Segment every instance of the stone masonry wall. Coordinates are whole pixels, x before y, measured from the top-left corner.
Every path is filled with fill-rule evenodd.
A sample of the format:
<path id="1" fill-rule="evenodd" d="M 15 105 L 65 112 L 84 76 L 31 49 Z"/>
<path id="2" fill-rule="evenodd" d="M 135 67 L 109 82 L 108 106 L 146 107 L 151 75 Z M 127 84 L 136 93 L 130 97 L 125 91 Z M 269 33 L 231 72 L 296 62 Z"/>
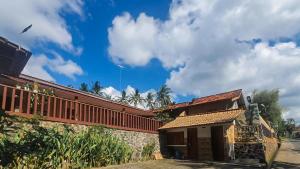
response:
<path id="1" fill-rule="evenodd" d="M 264 161 L 264 151 L 263 144 L 261 143 L 235 143 L 235 155 L 236 159 L 255 159 L 260 161 Z"/>
<path id="2" fill-rule="evenodd" d="M 148 133 L 132 131 L 121 130 L 115 129 L 107 128 L 105 129 L 110 131 L 113 135 L 124 141 L 132 147 L 134 151 L 133 155 L 133 159 L 137 159 L 141 157 L 141 153 L 143 148 L 146 144 L 151 142 L 155 142 L 155 152 L 160 152 L 159 135 L 159 134 Z M 57 126 L 59 130 L 60 129 L 63 129 L 64 124 L 65 125 L 69 126 L 75 130 L 75 132 L 77 132 L 88 129 L 90 126 L 74 124 L 68 124 L 56 122 L 40 121 L 40 125 L 44 127 L 49 127 L 49 128 Z"/>

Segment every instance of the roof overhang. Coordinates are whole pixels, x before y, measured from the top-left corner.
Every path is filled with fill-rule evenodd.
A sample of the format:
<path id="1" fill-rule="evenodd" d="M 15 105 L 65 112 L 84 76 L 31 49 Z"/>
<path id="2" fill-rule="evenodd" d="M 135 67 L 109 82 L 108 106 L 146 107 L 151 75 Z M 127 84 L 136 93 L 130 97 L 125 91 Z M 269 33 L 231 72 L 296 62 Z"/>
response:
<path id="1" fill-rule="evenodd" d="M 22 71 L 27 63 L 32 53 L 26 50 L 2 37 L 0 37 L 0 74 L 4 74 L 18 77 Z"/>
<path id="2" fill-rule="evenodd" d="M 218 111 L 220 112 L 207 113 L 198 115 L 184 116 L 180 116 L 178 117 L 174 120 L 170 122 L 159 128 L 159 130 L 162 130 L 176 128 L 185 128 L 193 126 L 201 126 L 208 125 L 221 124 L 230 123 L 234 121 L 238 116 L 245 112 L 245 110 L 243 109 L 233 109 L 235 110 Z"/>

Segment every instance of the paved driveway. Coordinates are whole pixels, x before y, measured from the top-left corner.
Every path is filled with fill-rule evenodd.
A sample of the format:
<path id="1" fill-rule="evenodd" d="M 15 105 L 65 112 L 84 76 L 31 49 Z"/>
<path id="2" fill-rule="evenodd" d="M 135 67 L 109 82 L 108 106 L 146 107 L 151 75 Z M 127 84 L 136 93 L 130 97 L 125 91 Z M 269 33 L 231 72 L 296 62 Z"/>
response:
<path id="1" fill-rule="evenodd" d="M 292 140 L 287 140 L 283 141 L 278 153 L 274 161 L 273 166 L 272 168 L 277 169 L 293 169 L 295 168 L 300 169 L 300 140 L 296 140 L 290 139 Z"/>
<path id="2" fill-rule="evenodd" d="M 223 163 L 213 163 L 215 164 L 209 163 L 203 163 L 187 161 L 167 160 L 158 160 L 154 161 L 150 161 L 133 163 L 131 163 L 122 165 L 112 166 L 110 166 L 103 169 L 200 169 L 198 168 L 205 169 L 254 169 L 254 167 L 248 167 L 231 165 Z"/>

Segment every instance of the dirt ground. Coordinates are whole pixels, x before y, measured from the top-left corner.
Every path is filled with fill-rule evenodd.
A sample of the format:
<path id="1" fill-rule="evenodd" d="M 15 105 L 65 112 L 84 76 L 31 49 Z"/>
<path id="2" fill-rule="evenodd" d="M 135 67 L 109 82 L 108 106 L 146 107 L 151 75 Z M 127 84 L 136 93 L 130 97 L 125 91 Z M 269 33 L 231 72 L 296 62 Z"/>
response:
<path id="1" fill-rule="evenodd" d="M 164 160 L 160 160 L 130 163 L 121 165 L 110 166 L 100 169 L 199 169 L 197 168 L 206 169 L 253 169 L 256 167 L 234 165 L 226 163 L 211 163 L 209 162 L 205 163 L 177 160 L 166 159 Z M 282 144 L 271 168 L 274 169 L 300 169 L 300 140 L 284 140 Z"/>
<path id="2" fill-rule="evenodd" d="M 281 168 L 288 169 L 300 168 L 300 140 L 296 140 L 290 139 L 291 140 L 286 140 L 282 141 L 282 144 L 276 157 L 274 161 L 273 166 L 272 168 L 277 169 L 283 169 Z"/>
<path id="3" fill-rule="evenodd" d="M 132 163 L 121 165 L 111 166 L 103 168 L 104 169 L 199 169 L 197 168 L 206 169 L 253 169 L 253 167 L 249 167 L 232 165 L 227 164 L 223 163 L 204 163 L 187 161 L 178 160 L 180 161 L 174 160 L 157 160 L 155 161 L 148 161 L 142 162 Z"/>

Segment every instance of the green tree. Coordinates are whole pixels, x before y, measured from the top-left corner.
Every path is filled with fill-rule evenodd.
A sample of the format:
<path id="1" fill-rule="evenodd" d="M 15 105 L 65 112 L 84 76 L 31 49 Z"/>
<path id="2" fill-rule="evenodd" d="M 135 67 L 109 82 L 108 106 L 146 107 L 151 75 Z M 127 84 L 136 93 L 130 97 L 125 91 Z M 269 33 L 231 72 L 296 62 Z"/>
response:
<path id="1" fill-rule="evenodd" d="M 296 124 L 294 119 L 292 118 L 290 118 L 286 120 L 286 125 L 285 123 L 286 128 L 285 126 L 287 132 L 289 133 L 289 136 L 291 136 L 293 131 L 295 130 Z"/>
<path id="2" fill-rule="evenodd" d="M 157 95 L 156 99 L 160 106 L 160 107 L 164 108 L 171 104 L 172 103 L 171 98 L 171 94 L 172 92 L 170 88 L 168 87 L 166 86 L 168 85 L 162 85 L 158 92 L 157 91 L 156 97 Z"/>
<path id="3" fill-rule="evenodd" d="M 100 82 L 99 81 L 95 81 L 97 82 L 93 83 L 92 87 L 91 92 L 98 95 L 102 95 L 103 93 L 100 91 L 104 88 L 100 85 Z"/>
<path id="4" fill-rule="evenodd" d="M 102 93 L 102 95 L 100 95 L 106 99 L 111 100 L 113 100 L 112 96 L 106 93 Z"/>
<path id="5" fill-rule="evenodd" d="M 147 95 L 145 100 L 147 105 L 146 104 L 147 108 L 148 108 L 152 110 L 155 108 L 155 94 L 151 92 L 150 91 Z"/>
<path id="6" fill-rule="evenodd" d="M 134 104 L 132 105 L 137 106 L 138 104 L 142 104 L 144 99 L 142 97 L 140 94 L 139 90 L 137 89 L 135 89 L 134 92 L 129 95 L 129 100 L 128 98 L 129 103 Z"/>
<path id="7" fill-rule="evenodd" d="M 79 90 L 87 92 L 89 91 L 88 86 L 88 84 L 86 83 L 81 83 Z"/>
<path id="8" fill-rule="evenodd" d="M 282 112 L 283 110 L 280 104 L 279 103 L 279 90 L 275 89 L 271 90 L 254 91 L 252 96 L 253 100 L 254 103 L 258 103 L 259 108 L 261 112 L 261 114 L 260 115 L 266 120 L 270 121 L 274 126 L 278 126 L 278 127 L 282 126 L 280 124 L 282 121 Z"/>
<path id="9" fill-rule="evenodd" d="M 117 101 L 122 103 L 126 103 L 127 105 L 128 101 L 128 97 L 127 94 L 125 90 L 123 90 L 120 97 L 118 97 Z"/>

